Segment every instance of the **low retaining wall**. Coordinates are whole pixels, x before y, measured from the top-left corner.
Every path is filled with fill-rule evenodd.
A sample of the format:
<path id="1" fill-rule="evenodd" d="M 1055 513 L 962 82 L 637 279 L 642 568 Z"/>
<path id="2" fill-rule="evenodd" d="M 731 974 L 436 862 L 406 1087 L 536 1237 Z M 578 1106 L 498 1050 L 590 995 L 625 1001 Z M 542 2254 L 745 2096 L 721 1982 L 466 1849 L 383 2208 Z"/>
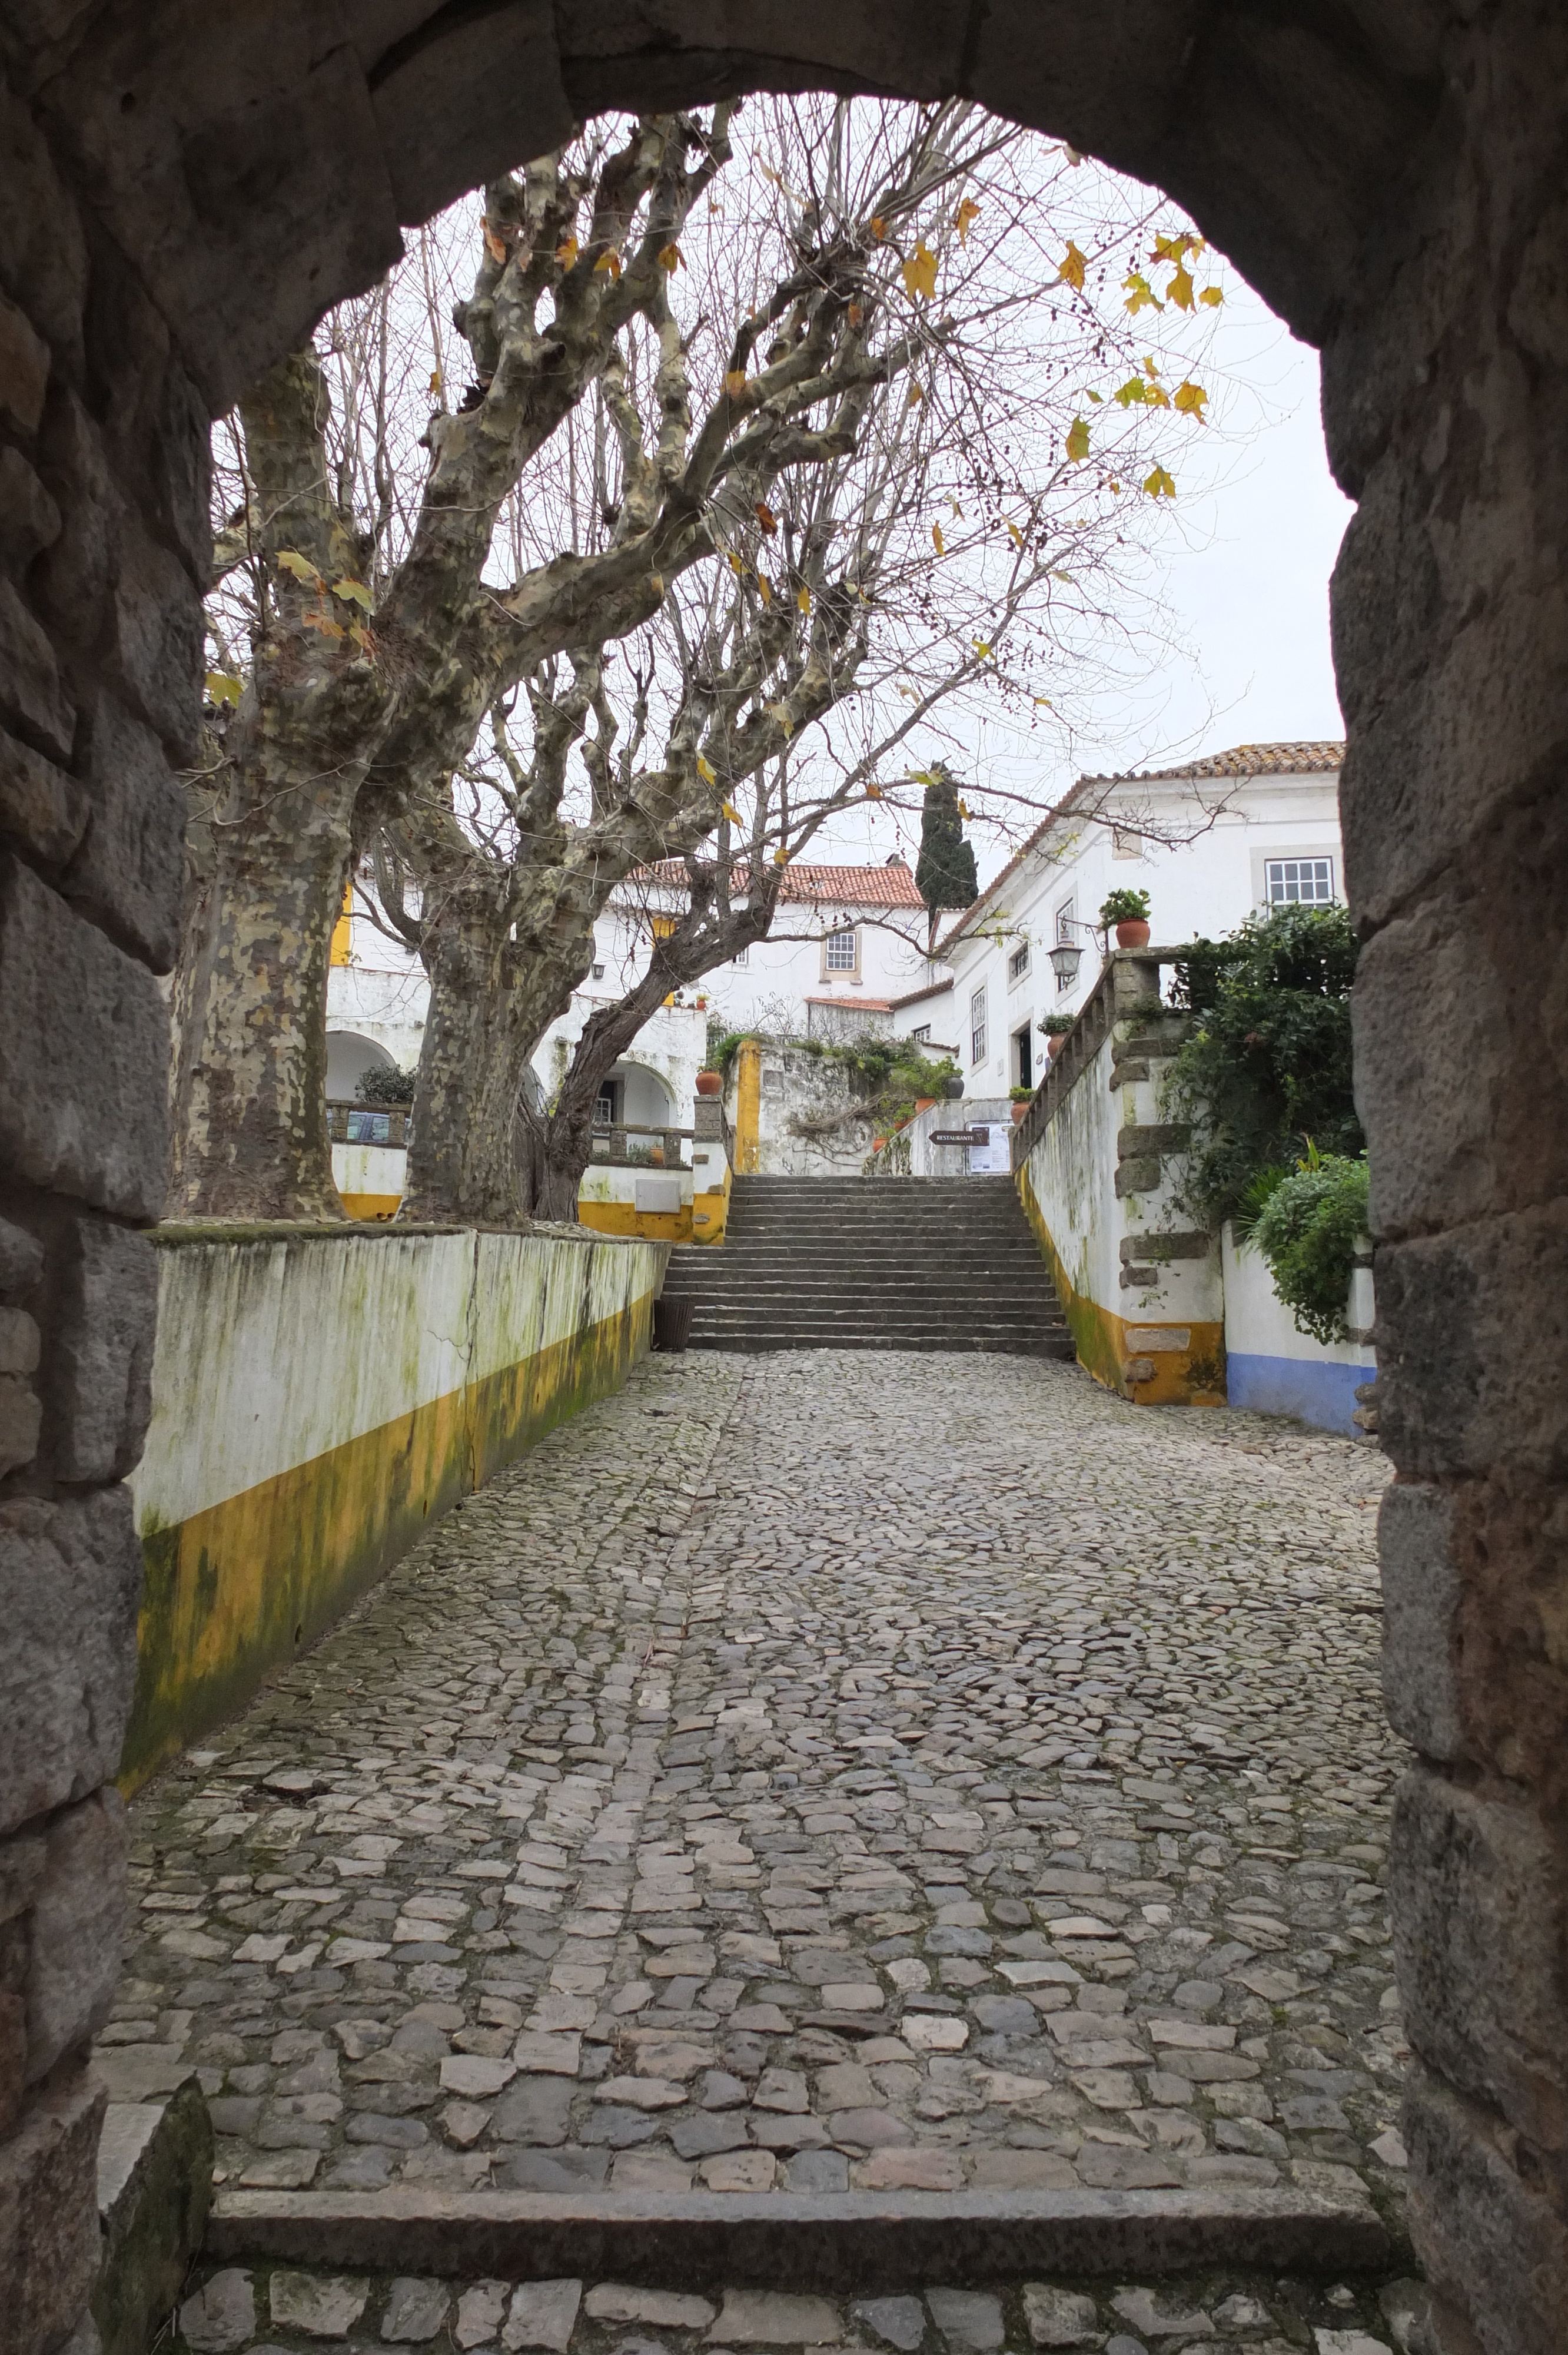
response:
<path id="1" fill-rule="evenodd" d="M 1234 1406 L 1293 1416 L 1317 1427 L 1354 1435 L 1355 1390 L 1376 1378 L 1376 1355 L 1364 1338 L 1325 1345 L 1297 1330 L 1292 1312 L 1278 1299 L 1267 1264 L 1254 1248 L 1237 1248 L 1228 1222 L 1224 1231 L 1223 1247 L 1228 1397 Z M 1357 1269 L 1352 1278 L 1348 1320 L 1355 1332 L 1369 1333 L 1374 1317 L 1371 1269 Z"/>
<path id="2" fill-rule="evenodd" d="M 1104 1385 L 1140 1402 L 1217 1402 L 1224 1398 L 1223 1293 L 1219 1250 L 1210 1238 L 1193 1231 L 1173 1199 L 1186 1135 L 1161 1122 L 1162 1078 L 1184 1032 L 1184 1018 L 1159 1006 L 1160 966 L 1169 951 L 1112 957 L 1013 1138 L 1015 1183 L 1054 1276 L 1080 1362 Z"/>
<path id="3" fill-rule="evenodd" d="M 322 1631 L 443 1512 L 577 1409 L 618 1387 L 647 1346 L 668 1246 L 574 1233 L 282 1226 L 249 1229 L 168 1228 L 153 1233 L 160 1251 L 158 1324 L 148 1445 L 132 1484 L 146 1562 L 136 1695 L 121 1770 L 124 1788 L 243 1704 L 270 1672 Z"/>

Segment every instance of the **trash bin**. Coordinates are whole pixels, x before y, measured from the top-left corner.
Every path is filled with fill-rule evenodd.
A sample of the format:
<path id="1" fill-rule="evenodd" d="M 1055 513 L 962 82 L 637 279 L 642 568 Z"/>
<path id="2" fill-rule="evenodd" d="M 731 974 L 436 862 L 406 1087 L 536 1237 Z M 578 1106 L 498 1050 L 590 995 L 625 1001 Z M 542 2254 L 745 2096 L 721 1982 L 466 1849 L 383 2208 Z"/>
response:
<path id="1" fill-rule="evenodd" d="M 657 1351 L 683 1352 L 688 1349 L 694 1303 L 689 1299 L 668 1300 L 661 1298 L 655 1301 L 653 1310 L 652 1348 Z"/>

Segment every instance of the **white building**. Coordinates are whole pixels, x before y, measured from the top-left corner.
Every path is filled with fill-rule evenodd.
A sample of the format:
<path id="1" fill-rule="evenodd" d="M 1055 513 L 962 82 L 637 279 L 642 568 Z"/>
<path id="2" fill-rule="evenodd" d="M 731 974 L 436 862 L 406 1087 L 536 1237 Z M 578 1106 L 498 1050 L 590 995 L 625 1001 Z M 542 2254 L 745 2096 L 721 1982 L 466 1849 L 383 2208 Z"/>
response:
<path id="1" fill-rule="evenodd" d="M 1103 969 L 1107 942 L 1098 910 L 1110 892 L 1122 887 L 1149 892 L 1151 943 L 1159 947 L 1231 933 L 1253 912 L 1282 900 L 1328 904 L 1344 898 L 1337 796 L 1342 743 L 1309 742 L 1243 746 L 1179 766 L 1123 776 L 1082 778 L 946 935 L 937 952 L 952 970 L 953 996 L 936 998 L 938 1036 L 958 1037 L 969 1098 L 996 1098 L 1039 1082 L 1046 1065 L 1043 1019 L 1075 1013 Z M 1075 974 L 1061 979 L 1050 963 L 1050 951 L 1059 943 L 1083 952 Z M 911 1005 L 896 1018 L 900 1032 L 929 1022 L 928 1014 Z"/>
<path id="2" fill-rule="evenodd" d="M 646 1022 L 602 1091 L 603 1117 L 616 1124 L 652 1129 L 689 1126 L 695 1077 L 705 1058 L 709 1009 L 735 1028 L 763 1028 L 781 1035 L 842 1038 L 864 1029 L 892 1030 L 931 979 L 926 951 L 928 919 L 906 862 L 896 856 L 880 867 L 795 864 L 786 872 L 773 934 L 692 988 L 677 992 Z M 334 937 L 328 997 L 328 1099 L 352 1104 L 361 1075 L 374 1066 L 415 1070 L 422 1042 L 429 988 L 418 959 L 361 912 L 341 921 Z M 657 929 L 674 922 L 684 870 L 674 867 L 653 882 L 636 878 L 616 895 L 596 922 L 594 963 L 566 1011 L 547 1030 L 533 1060 L 537 1081 L 546 1095 L 557 1085 L 574 1045 L 598 1006 L 617 1002 L 645 971 Z M 951 981 L 945 974 L 937 985 L 940 1003 L 951 1003 Z"/>

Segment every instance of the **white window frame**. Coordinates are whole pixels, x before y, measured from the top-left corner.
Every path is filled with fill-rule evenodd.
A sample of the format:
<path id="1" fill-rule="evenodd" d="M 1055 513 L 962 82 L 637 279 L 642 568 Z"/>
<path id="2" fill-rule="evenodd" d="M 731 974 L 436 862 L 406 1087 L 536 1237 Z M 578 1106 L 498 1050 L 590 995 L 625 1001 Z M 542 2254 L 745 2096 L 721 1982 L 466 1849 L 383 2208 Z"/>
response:
<path id="1" fill-rule="evenodd" d="M 836 977 L 854 979 L 859 977 L 861 970 L 861 932 L 858 925 L 835 926 L 824 935 L 822 943 L 821 976 L 825 980 Z M 848 939 L 852 953 L 848 963 L 834 959 L 834 946 Z"/>
<path id="2" fill-rule="evenodd" d="M 1031 954 L 1030 943 L 1024 940 L 1015 947 L 1009 957 L 1008 967 L 1008 981 L 1010 988 L 1018 986 L 1028 978 L 1031 969 Z"/>
<path id="3" fill-rule="evenodd" d="M 1273 844 L 1252 852 L 1252 878 L 1255 906 L 1265 911 L 1276 905 L 1325 906 L 1343 903 L 1340 845 L 1319 839 L 1316 842 Z M 1328 863 L 1330 892 L 1329 900 L 1275 901 L 1271 896 L 1269 868 L 1274 866 L 1320 861 Z"/>
<path id="4" fill-rule="evenodd" d="M 971 1053 L 970 1057 L 971 1068 L 979 1068 L 986 1060 L 989 1050 L 988 991 L 982 982 L 971 994 L 969 1007 L 969 1021 Z"/>

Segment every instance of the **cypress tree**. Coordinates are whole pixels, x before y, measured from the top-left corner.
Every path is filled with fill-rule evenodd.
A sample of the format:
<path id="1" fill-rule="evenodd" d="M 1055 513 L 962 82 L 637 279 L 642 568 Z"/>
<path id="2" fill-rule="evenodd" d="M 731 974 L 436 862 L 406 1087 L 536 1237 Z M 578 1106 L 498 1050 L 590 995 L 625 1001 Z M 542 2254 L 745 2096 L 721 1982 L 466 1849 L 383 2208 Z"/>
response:
<path id="1" fill-rule="evenodd" d="M 934 943 L 939 911 L 967 909 L 978 896 L 978 877 L 973 848 L 964 838 L 957 783 L 943 762 L 934 765 L 924 796 L 920 850 L 916 873 L 916 887 L 930 914 L 930 936 Z"/>

